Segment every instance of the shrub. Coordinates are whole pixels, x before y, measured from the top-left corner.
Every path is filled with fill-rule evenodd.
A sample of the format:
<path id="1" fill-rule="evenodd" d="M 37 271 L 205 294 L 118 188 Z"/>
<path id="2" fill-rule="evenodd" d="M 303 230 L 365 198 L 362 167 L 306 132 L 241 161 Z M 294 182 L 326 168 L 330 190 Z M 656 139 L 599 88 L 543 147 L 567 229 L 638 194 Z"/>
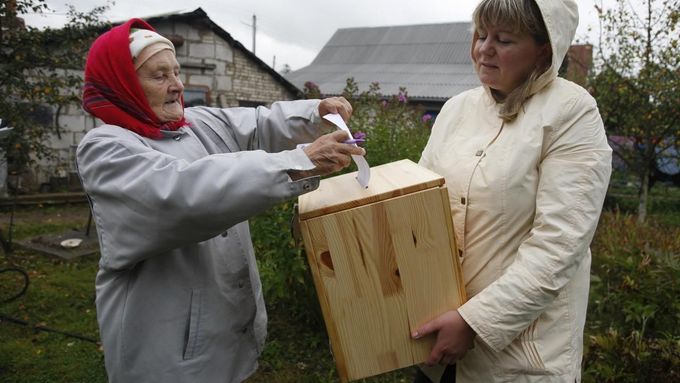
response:
<path id="1" fill-rule="evenodd" d="M 637 225 L 635 216 L 613 212 L 604 212 L 593 245 L 592 281 L 585 341 L 584 380 L 599 382 L 680 381 L 680 334 L 676 327 L 680 320 L 680 303 L 676 298 L 680 293 L 680 229 L 676 226 L 663 226 L 651 219 L 646 226 Z"/>
<path id="2" fill-rule="evenodd" d="M 279 310 L 284 310 L 290 315 L 309 323 L 321 325 L 321 316 L 310 271 L 301 245 L 296 244 L 291 233 L 291 227 L 295 202 L 289 201 L 272 208 L 250 220 L 254 248 L 263 285 L 263 292 L 268 306 L 274 306 Z"/>
<path id="3" fill-rule="evenodd" d="M 360 93 L 355 81 L 350 77 L 342 95 L 352 103 L 354 110 L 349 126 L 353 132 L 364 132 L 366 136 L 365 148 L 367 153 L 366 158 L 371 166 L 375 166 L 407 158 L 415 162 L 418 161 L 429 136 L 432 119 L 425 117 L 422 110 L 408 103 L 408 95 L 405 88 L 400 88 L 398 95 L 382 96 L 378 82 L 371 84 L 368 90 Z"/>

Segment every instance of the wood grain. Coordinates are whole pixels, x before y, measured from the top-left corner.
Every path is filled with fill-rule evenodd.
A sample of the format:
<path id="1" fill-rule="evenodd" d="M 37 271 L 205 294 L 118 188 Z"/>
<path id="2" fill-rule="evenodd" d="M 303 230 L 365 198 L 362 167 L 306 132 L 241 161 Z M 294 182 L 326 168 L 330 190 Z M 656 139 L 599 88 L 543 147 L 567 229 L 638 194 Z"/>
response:
<path id="1" fill-rule="evenodd" d="M 434 187 L 444 185 L 443 177 L 407 159 L 371 168 L 371 178 L 368 188 L 362 188 L 355 179 L 357 172 L 345 174 L 321 180 L 318 190 L 299 196 L 299 213 L 300 219 L 307 219 L 391 198 Z"/>
<path id="2" fill-rule="evenodd" d="M 456 308 L 464 302 L 464 291 L 461 278 L 445 187 L 434 186 L 428 189 L 407 193 L 391 198 L 332 213 L 301 220 L 301 226 L 307 254 L 341 381 L 355 380 L 423 362 L 429 354 L 434 343 L 434 335 L 416 341 L 410 338 L 411 330 L 445 312 Z"/>

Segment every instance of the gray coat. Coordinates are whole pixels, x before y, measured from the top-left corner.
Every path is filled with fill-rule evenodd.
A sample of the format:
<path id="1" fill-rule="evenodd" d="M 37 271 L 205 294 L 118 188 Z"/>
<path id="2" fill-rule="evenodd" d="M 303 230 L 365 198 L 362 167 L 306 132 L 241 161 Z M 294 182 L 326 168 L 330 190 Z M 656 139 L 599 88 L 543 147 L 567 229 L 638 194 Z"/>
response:
<path id="1" fill-rule="evenodd" d="M 107 371 L 111 382 L 241 382 L 254 372 L 266 335 L 266 314 L 247 221 L 252 216 L 284 200 L 292 198 L 318 187 L 318 177 L 292 181 L 286 171 L 291 169 L 308 170 L 314 166 L 301 149 L 293 149 L 296 143 L 311 142 L 319 134 L 318 100 L 274 103 L 271 107 L 222 109 L 199 107 L 186 109 L 185 116 L 191 127 L 164 133 L 166 137 L 159 140 L 147 139 L 121 127 L 105 125 L 90 131 L 82 140 L 77 151 L 78 170 L 91 204 L 101 247 L 100 268 L 96 278 L 96 306 Z"/>

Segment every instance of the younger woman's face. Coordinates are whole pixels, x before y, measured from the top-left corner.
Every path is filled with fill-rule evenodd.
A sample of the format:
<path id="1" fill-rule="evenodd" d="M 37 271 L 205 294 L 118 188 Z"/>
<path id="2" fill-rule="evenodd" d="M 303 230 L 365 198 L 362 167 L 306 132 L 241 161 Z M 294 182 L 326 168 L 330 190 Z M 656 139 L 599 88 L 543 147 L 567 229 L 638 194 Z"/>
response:
<path id="1" fill-rule="evenodd" d="M 549 58 L 550 47 L 548 43 L 539 45 L 530 34 L 513 32 L 511 28 L 499 27 L 479 28 L 476 32 L 478 37 L 473 44 L 473 57 L 477 73 L 481 83 L 496 91 L 502 96 L 506 96 L 513 90 L 525 81 L 535 68 L 546 65 Z"/>

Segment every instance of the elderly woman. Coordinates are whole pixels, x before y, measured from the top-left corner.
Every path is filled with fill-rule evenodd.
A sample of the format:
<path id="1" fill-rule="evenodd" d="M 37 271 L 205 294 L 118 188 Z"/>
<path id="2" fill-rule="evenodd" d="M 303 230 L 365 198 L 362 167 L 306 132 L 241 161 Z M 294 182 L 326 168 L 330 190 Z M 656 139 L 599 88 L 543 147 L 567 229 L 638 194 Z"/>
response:
<path id="1" fill-rule="evenodd" d="M 611 171 L 611 153 L 595 101 L 582 87 L 556 76 L 573 38 L 578 22 L 577 6 L 573 0 L 482 0 L 474 12 L 474 34 L 471 55 L 482 86 L 456 96 L 446 103 L 433 126 L 431 136 L 419 163 L 443 175 L 446 179 L 455 231 L 469 301 L 456 310 L 448 312 L 417 329 L 413 335 L 417 338 L 429 333 L 437 333 L 437 341 L 417 382 L 575 382 L 581 379 L 582 340 L 588 297 L 591 256 L 589 246 L 597 226 Z"/>
<path id="2" fill-rule="evenodd" d="M 320 176 L 339 170 L 350 164 L 350 155 L 364 155 L 363 149 L 342 142 L 348 138 L 341 130 L 320 137 L 320 114 L 337 113 L 348 119 L 353 109 L 343 98 L 274 103 L 270 108 L 183 108 L 183 87 L 173 45 L 140 19 L 133 19 L 101 35 L 90 48 L 85 71 L 84 108 L 106 124 L 89 131 L 77 149 L 77 166 L 85 190 L 89 197 L 101 248 L 100 268 L 96 278 L 96 307 L 107 372 L 110 382 L 241 382 L 254 372 L 265 340 L 267 319 L 247 219 L 280 202 L 317 188 Z M 297 150 L 295 144 L 314 141 L 309 145 Z"/>

